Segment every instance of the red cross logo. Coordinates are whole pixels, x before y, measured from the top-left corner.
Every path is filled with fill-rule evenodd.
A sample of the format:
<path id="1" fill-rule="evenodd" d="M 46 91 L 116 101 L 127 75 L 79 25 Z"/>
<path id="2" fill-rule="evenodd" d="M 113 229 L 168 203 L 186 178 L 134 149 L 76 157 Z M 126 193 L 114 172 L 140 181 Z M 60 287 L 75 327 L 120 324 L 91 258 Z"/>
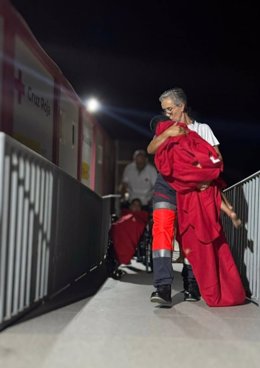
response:
<path id="1" fill-rule="evenodd" d="M 25 95 L 25 86 L 22 81 L 22 72 L 19 68 L 18 73 L 18 78 L 15 78 L 15 89 L 17 90 L 18 96 L 18 103 L 21 104 L 21 100 L 23 95 Z"/>

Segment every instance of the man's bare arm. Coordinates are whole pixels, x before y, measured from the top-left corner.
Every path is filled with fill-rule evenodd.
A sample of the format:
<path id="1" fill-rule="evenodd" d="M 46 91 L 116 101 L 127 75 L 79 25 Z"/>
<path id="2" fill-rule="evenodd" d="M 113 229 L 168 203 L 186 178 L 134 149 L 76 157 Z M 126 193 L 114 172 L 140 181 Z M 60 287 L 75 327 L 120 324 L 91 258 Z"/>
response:
<path id="1" fill-rule="evenodd" d="M 186 133 L 185 129 L 184 129 L 181 127 L 173 125 L 173 126 L 170 127 L 161 134 L 159 136 L 155 136 L 152 140 L 147 147 L 147 150 L 148 154 L 155 154 L 156 151 L 161 144 L 164 143 L 167 138 L 176 136 L 181 135 Z"/>

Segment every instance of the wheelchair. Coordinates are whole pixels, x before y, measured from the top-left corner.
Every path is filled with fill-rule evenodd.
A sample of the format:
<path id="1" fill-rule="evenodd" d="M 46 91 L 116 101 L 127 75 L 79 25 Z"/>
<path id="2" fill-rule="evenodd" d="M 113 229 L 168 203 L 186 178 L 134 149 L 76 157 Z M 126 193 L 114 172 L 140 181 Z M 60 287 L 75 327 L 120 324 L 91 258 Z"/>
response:
<path id="1" fill-rule="evenodd" d="M 146 272 L 153 272 L 153 268 L 152 247 L 152 219 L 151 221 L 150 219 L 145 228 L 143 235 L 142 235 L 138 245 L 136 251 L 135 255 L 136 261 L 141 263 L 145 266 Z"/>
<path id="2" fill-rule="evenodd" d="M 148 220 L 141 235 L 139 240 L 137 242 L 132 258 L 138 262 L 142 263 L 145 267 L 146 272 L 153 272 L 152 253 L 152 238 L 151 234 L 152 224 L 150 217 L 148 217 Z M 118 249 L 114 246 L 118 243 L 114 243 L 113 238 L 110 233 L 109 240 L 107 250 L 107 266 L 108 276 L 118 280 L 122 277 L 125 272 L 121 268 L 120 270 L 120 265 L 126 263 L 120 263 L 118 260 L 118 255 L 117 253 Z M 118 218 L 112 215 L 111 221 L 112 223 L 111 228 L 118 220 Z"/>

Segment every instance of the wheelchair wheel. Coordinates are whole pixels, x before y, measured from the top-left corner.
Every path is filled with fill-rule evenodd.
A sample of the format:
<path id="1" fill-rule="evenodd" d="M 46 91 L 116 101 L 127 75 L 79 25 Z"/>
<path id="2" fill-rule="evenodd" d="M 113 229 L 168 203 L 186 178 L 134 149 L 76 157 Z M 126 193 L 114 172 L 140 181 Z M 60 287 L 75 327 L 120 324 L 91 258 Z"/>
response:
<path id="1" fill-rule="evenodd" d="M 153 272 L 153 268 L 152 251 L 152 245 L 151 247 L 152 242 L 151 238 L 150 229 L 148 228 L 145 234 L 145 259 L 144 261 L 146 269 L 146 272 Z"/>
<path id="2" fill-rule="evenodd" d="M 152 272 L 152 267 L 150 257 L 150 252 L 147 246 L 145 257 L 145 262 L 146 272 Z"/>

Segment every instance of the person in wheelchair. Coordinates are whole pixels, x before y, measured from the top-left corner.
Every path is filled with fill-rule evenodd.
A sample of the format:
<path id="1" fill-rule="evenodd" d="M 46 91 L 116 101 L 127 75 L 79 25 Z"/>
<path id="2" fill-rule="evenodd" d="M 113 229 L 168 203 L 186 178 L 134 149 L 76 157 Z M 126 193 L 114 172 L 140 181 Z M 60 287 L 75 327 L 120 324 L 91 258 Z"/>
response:
<path id="1" fill-rule="evenodd" d="M 140 199 L 136 198 L 132 200 L 128 209 L 122 209 L 120 218 L 114 222 L 111 226 L 110 231 L 110 238 L 112 243 L 113 251 L 117 266 L 115 272 L 114 276 L 119 279 L 122 274 L 122 271 L 118 270 L 118 267 L 123 264 L 128 264 L 131 260 L 136 252 L 139 242 L 146 228 L 147 224 L 149 220 L 149 213 L 142 209 L 142 204 Z"/>

